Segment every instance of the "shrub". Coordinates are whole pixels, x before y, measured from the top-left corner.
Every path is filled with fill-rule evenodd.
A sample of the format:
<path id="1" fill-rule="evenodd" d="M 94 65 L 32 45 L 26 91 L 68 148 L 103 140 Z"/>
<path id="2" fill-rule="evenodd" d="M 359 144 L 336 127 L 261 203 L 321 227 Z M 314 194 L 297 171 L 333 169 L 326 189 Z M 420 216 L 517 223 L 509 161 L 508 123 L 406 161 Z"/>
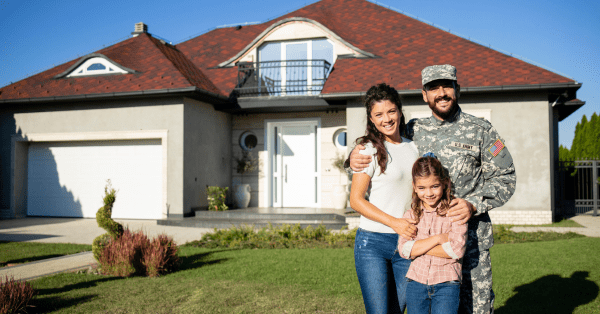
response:
<path id="1" fill-rule="evenodd" d="M 148 238 L 140 231 L 136 232 L 132 232 L 126 229 L 121 236 L 115 239 L 111 239 L 102 251 L 98 260 L 102 273 L 115 276 L 128 277 L 135 275 L 143 275 L 145 271 L 142 261 L 143 255 L 143 251 L 149 244 Z"/>
<path id="2" fill-rule="evenodd" d="M 94 239 L 92 246 L 92 249 L 95 259 L 99 261 L 100 254 L 109 241 L 109 237 L 113 239 L 120 237 L 124 230 L 122 225 L 116 222 L 111 218 L 113 205 L 116 199 L 116 190 L 112 186 L 110 180 L 107 180 L 107 183 L 105 187 L 105 195 L 103 198 L 104 205 L 96 212 L 96 219 L 99 227 L 106 229 L 107 233 L 101 235 Z"/>
<path id="3" fill-rule="evenodd" d="M 228 187 L 224 187 L 222 188 L 218 186 L 207 186 L 206 190 L 207 192 L 208 206 L 208 210 L 215 211 L 223 211 L 228 210 L 228 206 L 225 204 L 227 191 L 228 191 Z"/>
<path id="4" fill-rule="evenodd" d="M 143 253 L 143 263 L 145 267 L 146 273 L 149 277 L 156 277 L 168 273 L 176 271 L 179 265 L 179 259 L 177 255 L 178 249 L 177 245 L 173 241 L 173 240 L 165 235 L 160 235 L 148 244 Z"/>
<path id="5" fill-rule="evenodd" d="M 356 233 L 356 229 L 346 232 L 339 232 L 335 233 L 327 229 L 323 224 L 315 228 L 310 226 L 303 228 L 298 224 L 294 225 L 284 225 L 277 227 L 270 225 L 257 230 L 252 226 L 246 226 L 234 227 L 227 229 L 216 230 L 212 233 L 207 233 L 198 241 L 194 241 L 186 244 L 192 246 L 210 248 L 309 248 L 317 247 L 324 248 L 334 248 L 353 247 Z"/>
<path id="6" fill-rule="evenodd" d="M 25 282 L 15 281 L 13 277 L 6 276 L 4 282 L 0 284 L 0 314 L 24 312 L 30 301 L 36 293 L 29 283 Z"/>
<path id="7" fill-rule="evenodd" d="M 148 238 L 142 231 L 132 232 L 127 229 L 125 229 L 122 235 L 116 239 L 110 239 L 109 243 L 105 246 L 100 255 L 99 262 L 101 272 L 105 274 L 123 277 L 128 277 L 136 275 L 147 275 L 153 277 L 172 272 L 177 270 L 179 264 L 179 260 L 177 254 L 178 248 L 171 238 L 164 235 L 160 235 L 155 239 L 151 241 Z"/>

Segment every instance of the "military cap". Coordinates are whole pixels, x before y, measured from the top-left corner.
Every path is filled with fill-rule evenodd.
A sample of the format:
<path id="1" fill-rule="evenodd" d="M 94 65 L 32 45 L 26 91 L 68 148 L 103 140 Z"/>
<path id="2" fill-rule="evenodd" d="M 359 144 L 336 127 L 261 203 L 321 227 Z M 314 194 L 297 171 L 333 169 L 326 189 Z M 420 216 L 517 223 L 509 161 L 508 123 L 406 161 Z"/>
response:
<path id="1" fill-rule="evenodd" d="M 454 66 L 447 64 L 443 65 L 434 65 L 426 67 L 423 69 L 421 74 L 422 78 L 422 85 L 424 86 L 428 83 L 437 80 L 443 79 L 457 81 L 456 73 L 456 69 Z"/>

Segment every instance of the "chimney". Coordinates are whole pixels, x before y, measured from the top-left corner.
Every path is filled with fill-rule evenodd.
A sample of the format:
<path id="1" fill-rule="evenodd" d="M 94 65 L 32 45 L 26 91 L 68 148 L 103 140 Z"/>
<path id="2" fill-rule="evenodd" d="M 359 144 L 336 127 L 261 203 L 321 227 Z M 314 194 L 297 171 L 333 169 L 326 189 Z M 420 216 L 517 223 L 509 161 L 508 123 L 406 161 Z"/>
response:
<path id="1" fill-rule="evenodd" d="M 148 26 L 142 22 L 140 22 L 135 24 L 134 32 L 130 33 L 134 36 L 132 37 L 137 37 L 139 34 L 148 32 Z"/>

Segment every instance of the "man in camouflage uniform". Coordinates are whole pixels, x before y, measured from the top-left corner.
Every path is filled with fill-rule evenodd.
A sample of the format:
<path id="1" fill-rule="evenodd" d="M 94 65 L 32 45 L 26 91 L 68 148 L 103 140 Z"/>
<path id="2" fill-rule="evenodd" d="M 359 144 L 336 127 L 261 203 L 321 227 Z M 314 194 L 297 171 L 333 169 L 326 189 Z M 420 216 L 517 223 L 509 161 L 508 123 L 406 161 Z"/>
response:
<path id="1" fill-rule="evenodd" d="M 410 120 L 407 126 L 407 137 L 413 140 L 422 154 L 432 151 L 449 173 L 452 183 L 453 192 L 456 197 L 448 214 L 455 221 L 468 221 L 468 236 L 466 252 L 463 258 L 463 275 L 461 287 L 459 313 L 493 313 L 494 293 L 492 289 L 492 275 L 489 249 L 493 246 L 492 226 L 488 211 L 506 203 L 514 193 L 516 182 L 515 170 L 511 156 L 502 138 L 487 120 L 464 113 L 458 104 L 460 93 L 460 87 L 457 83 L 456 68 L 450 65 L 433 65 L 422 70 L 423 98 L 432 110 L 432 117 Z M 370 161 L 370 156 L 356 155 L 352 152 L 351 167 L 356 170 Z M 368 157 L 359 161 L 362 156 Z"/>

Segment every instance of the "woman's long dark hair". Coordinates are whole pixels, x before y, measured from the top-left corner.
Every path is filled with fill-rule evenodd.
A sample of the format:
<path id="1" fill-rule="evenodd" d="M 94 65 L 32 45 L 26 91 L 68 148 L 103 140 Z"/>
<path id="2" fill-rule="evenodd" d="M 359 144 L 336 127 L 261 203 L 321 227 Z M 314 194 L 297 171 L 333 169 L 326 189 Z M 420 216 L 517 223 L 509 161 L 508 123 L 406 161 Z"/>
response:
<path id="1" fill-rule="evenodd" d="M 399 94 L 394 88 L 384 83 L 379 84 L 371 87 L 367 92 L 364 100 L 364 104 L 366 108 L 367 120 L 366 135 L 357 139 L 356 144 L 362 144 L 371 143 L 376 148 L 377 152 L 376 156 L 381 170 L 382 175 L 385 171 L 387 166 L 388 156 L 384 143 L 386 142 L 383 134 L 377 130 L 376 126 L 371 122 L 370 118 L 373 105 L 377 102 L 387 100 L 396 105 L 399 113 L 402 113 L 402 106 Z M 403 113 L 400 118 L 399 131 L 400 129 L 400 136 L 405 135 L 406 125 Z"/>
<path id="2" fill-rule="evenodd" d="M 432 175 L 438 178 L 443 187 L 443 194 L 441 198 L 440 205 L 437 210 L 437 214 L 444 217 L 453 198 L 451 191 L 451 180 L 438 159 L 434 157 L 420 157 L 415 162 L 412 169 L 412 176 L 413 184 L 415 184 L 417 178 L 425 178 Z M 413 188 L 411 207 L 413 211 L 417 225 L 422 215 L 422 202 L 419 198 L 415 190 Z"/>

